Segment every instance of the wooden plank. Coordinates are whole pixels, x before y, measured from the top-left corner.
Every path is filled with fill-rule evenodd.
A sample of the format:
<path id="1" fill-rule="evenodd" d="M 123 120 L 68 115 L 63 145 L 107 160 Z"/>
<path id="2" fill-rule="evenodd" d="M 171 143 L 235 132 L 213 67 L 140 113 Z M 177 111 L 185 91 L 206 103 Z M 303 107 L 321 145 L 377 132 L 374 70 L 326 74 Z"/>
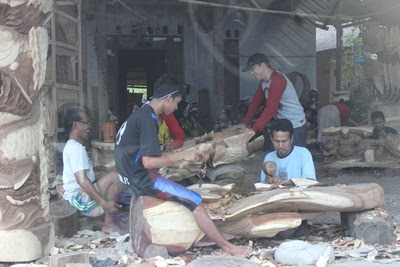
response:
<path id="1" fill-rule="evenodd" d="M 73 85 L 68 84 L 56 83 L 56 88 L 71 90 L 76 91 L 80 93 L 81 91 L 79 86 Z"/>
<path id="2" fill-rule="evenodd" d="M 263 213 L 274 211 L 322 212 L 337 211 L 357 211 L 375 208 L 381 206 L 384 200 L 384 195 L 383 188 L 379 185 L 372 182 L 367 184 L 343 185 L 324 187 L 314 187 L 303 189 L 296 188 L 290 189 L 276 189 L 241 199 L 229 206 L 225 211 L 225 219 L 231 219 L 243 217 L 248 214 Z"/>

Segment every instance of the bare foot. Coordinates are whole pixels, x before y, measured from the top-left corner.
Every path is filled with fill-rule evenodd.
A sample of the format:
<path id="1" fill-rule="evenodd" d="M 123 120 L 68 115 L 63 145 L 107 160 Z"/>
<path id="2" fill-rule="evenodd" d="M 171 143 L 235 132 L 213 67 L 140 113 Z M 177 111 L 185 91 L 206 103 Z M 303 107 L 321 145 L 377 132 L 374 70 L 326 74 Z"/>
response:
<path id="1" fill-rule="evenodd" d="M 227 251 L 225 252 L 227 252 L 233 256 L 246 258 L 250 257 L 251 253 L 252 253 L 253 241 L 250 240 L 248 245 L 246 246 L 241 246 L 233 245 L 233 247 Z"/>
<path id="2" fill-rule="evenodd" d="M 106 224 L 104 223 L 102 227 L 102 231 L 107 233 L 111 233 L 115 232 L 118 233 L 122 233 L 122 231 L 119 227 L 119 226 L 113 223 Z"/>

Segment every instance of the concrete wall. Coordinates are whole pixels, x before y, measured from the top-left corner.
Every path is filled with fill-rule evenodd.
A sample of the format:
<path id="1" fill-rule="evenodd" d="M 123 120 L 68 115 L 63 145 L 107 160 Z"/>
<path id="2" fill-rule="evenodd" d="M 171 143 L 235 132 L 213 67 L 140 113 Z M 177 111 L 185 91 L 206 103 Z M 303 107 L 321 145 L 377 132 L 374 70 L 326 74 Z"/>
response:
<path id="1" fill-rule="evenodd" d="M 245 66 L 248 56 L 254 53 L 259 52 L 266 54 L 270 59 L 271 66 L 277 70 L 285 74 L 294 71 L 298 71 L 303 73 L 307 76 L 311 83 L 311 88 L 316 88 L 316 83 L 315 66 L 316 62 L 315 57 L 315 27 L 305 20 L 299 23 L 288 17 L 282 17 L 267 15 L 260 13 L 257 14 L 253 13 L 252 20 L 251 31 L 245 39 L 240 39 L 240 65 Z M 241 85 L 241 97 L 252 96 L 254 93 L 258 83 L 249 73 L 241 73 L 240 79 Z"/>

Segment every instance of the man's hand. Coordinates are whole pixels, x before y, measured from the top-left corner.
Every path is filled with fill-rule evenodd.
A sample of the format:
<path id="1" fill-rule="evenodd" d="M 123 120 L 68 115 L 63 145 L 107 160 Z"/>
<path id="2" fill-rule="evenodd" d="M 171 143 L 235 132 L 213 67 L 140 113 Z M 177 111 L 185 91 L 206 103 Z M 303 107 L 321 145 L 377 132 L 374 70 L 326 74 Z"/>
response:
<path id="1" fill-rule="evenodd" d="M 189 161 L 192 162 L 196 162 L 200 160 L 201 156 L 201 155 L 198 149 L 194 147 L 181 152 L 182 154 L 183 160 Z"/>
<path id="2" fill-rule="evenodd" d="M 370 138 L 371 134 L 365 131 L 364 133 L 363 131 L 362 137 L 365 138 Z"/>
<path id="3" fill-rule="evenodd" d="M 267 176 L 266 178 L 266 182 L 270 184 L 275 184 L 279 185 L 286 181 L 286 180 L 278 176 Z"/>
<path id="4" fill-rule="evenodd" d="M 383 130 L 382 129 L 379 133 L 379 137 L 383 139 L 386 139 L 387 137 L 387 133 Z"/>
<path id="5" fill-rule="evenodd" d="M 120 207 L 122 206 L 118 204 L 113 201 L 105 201 L 101 203 L 101 205 L 103 209 L 105 212 L 106 213 L 113 213 L 118 211 Z"/>

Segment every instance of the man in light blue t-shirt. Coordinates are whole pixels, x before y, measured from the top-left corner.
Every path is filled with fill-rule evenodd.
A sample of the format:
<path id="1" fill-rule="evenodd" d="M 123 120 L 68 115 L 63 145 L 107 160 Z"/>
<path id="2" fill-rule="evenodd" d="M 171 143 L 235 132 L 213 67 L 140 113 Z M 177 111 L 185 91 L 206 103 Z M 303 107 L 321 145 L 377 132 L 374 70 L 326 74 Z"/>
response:
<path id="1" fill-rule="evenodd" d="M 316 180 L 314 165 L 311 153 L 307 148 L 295 146 L 293 145 L 294 139 L 292 123 L 286 119 L 277 119 L 271 123 L 270 130 L 271 135 L 270 135 L 272 143 L 275 149 L 275 151 L 269 153 L 265 156 L 263 167 L 264 171 L 261 172 L 261 183 L 284 184 L 291 184 L 291 179 L 296 178 L 307 178 Z"/>

